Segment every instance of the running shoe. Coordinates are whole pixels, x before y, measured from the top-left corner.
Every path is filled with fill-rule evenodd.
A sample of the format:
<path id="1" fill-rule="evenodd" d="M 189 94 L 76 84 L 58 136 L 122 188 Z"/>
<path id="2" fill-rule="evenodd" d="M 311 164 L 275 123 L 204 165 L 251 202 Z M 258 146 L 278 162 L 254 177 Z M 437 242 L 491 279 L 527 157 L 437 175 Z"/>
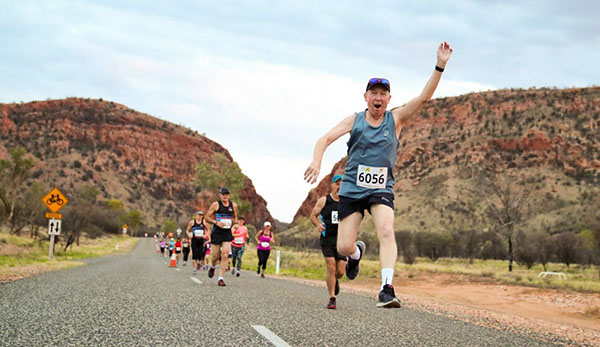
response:
<path id="1" fill-rule="evenodd" d="M 227 286 L 226 285 L 223 279 L 219 279 L 218 282 L 218 286 L 222 286 L 221 287 Z"/>
<path id="2" fill-rule="evenodd" d="M 264 274 L 259 275 L 262 276 L 260 277 L 264 279 L 265 277 L 265 275 Z"/>
<path id="3" fill-rule="evenodd" d="M 336 309 L 336 299 L 335 297 L 331 297 L 329 300 L 329 302 L 327 306 L 327 309 Z"/>
<path id="4" fill-rule="evenodd" d="M 187 263 L 188 262 L 184 262 L 182 266 L 185 267 Z"/>
<path id="5" fill-rule="evenodd" d="M 336 278 L 335 289 L 334 294 L 337 296 L 339 294 L 340 290 L 339 283 L 337 279 Z"/>
<path id="6" fill-rule="evenodd" d="M 214 267 L 210 267 L 209 271 L 208 272 L 208 277 L 211 278 L 213 277 L 215 272 L 215 268 Z"/>
<path id="7" fill-rule="evenodd" d="M 197 271 L 195 268 L 193 271 L 193 275 L 197 275 Z"/>
<path id="8" fill-rule="evenodd" d="M 232 269 L 231 272 L 232 275 L 236 274 L 235 273 L 235 269 Z"/>
<path id="9" fill-rule="evenodd" d="M 392 285 L 386 284 L 380 292 L 379 295 L 379 301 L 376 305 L 377 307 L 390 308 L 400 308 L 401 304 L 400 300 L 395 296 L 395 293 Z"/>
<path id="10" fill-rule="evenodd" d="M 236 273 L 236 277 L 240 277 L 240 272 L 239 269 Z"/>
<path id="11" fill-rule="evenodd" d="M 348 279 L 352 280 L 356 278 L 359 273 L 360 268 L 359 265 L 361 259 L 366 249 L 364 242 L 360 241 L 356 241 L 356 245 L 360 252 L 360 257 L 358 260 L 352 259 L 350 256 L 346 265 L 346 275 Z"/>

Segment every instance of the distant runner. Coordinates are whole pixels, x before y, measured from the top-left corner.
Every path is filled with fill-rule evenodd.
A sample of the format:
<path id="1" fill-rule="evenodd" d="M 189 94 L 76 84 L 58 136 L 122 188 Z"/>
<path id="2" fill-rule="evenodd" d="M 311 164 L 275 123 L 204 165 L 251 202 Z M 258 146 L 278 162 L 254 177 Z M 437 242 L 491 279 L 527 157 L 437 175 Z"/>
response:
<path id="1" fill-rule="evenodd" d="M 257 243 L 257 247 L 258 263 L 257 274 L 260 274 L 261 278 L 265 277 L 264 275 L 271 249 L 271 245 L 274 241 L 273 234 L 271 230 L 271 223 L 267 221 L 264 224 L 264 229 L 261 230 L 256 234 L 255 239 Z M 262 272 L 260 271 L 262 266 Z"/>
<path id="2" fill-rule="evenodd" d="M 186 236 L 183 240 L 182 244 L 183 256 L 183 266 L 186 266 L 187 264 L 188 257 L 190 252 L 190 239 L 187 237 Z"/>
<path id="3" fill-rule="evenodd" d="M 213 203 L 209 209 L 206 218 L 208 222 L 213 224 L 211 235 L 211 244 L 212 264 L 208 272 L 208 277 L 213 278 L 215 271 L 215 267 L 220 258 L 219 274 L 218 281 L 218 286 L 225 286 L 224 277 L 229 260 L 228 256 L 230 249 L 231 242 L 233 239 L 231 228 L 237 220 L 237 205 L 229 200 L 230 192 L 227 188 L 221 188 L 220 193 L 220 200 Z"/>
<path id="4" fill-rule="evenodd" d="M 336 297 L 339 293 L 339 284 L 338 279 L 344 275 L 347 260 L 337 252 L 338 218 L 338 204 L 339 198 L 338 194 L 342 178 L 342 175 L 336 175 L 332 178 L 331 189 L 331 193 L 320 198 L 315 205 L 310 216 L 312 223 L 317 227 L 320 234 L 320 243 L 323 255 L 325 259 L 327 269 L 326 276 L 326 283 L 330 298 L 327 307 L 329 309 L 336 309 Z"/>
<path id="5" fill-rule="evenodd" d="M 233 226 L 232 230 L 233 236 L 233 240 L 231 245 L 232 255 L 232 274 L 236 274 L 238 278 L 240 275 L 240 271 L 242 263 L 242 257 L 245 250 L 245 244 L 248 237 L 248 231 L 245 225 L 245 217 L 240 217 L 237 224 Z"/>
<path id="6" fill-rule="evenodd" d="M 198 211 L 194 220 L 190 221 L 186 230 L 187 236 L 192 240 L 191 244 L 192 256 L 192 260 L 193 274 L 195 275 L 200 268 L 201 262 L 204 258 L 205 254 L 205 243 L 211 239 L 208 233 L 209 228 L 205 221 L 204 215 L 203 211 Z"/>
<path id="7" fill-rule="evenodd" d="M 397 248 L 394 233 L 394 179 L 393 175 L 399 144 L 398 137 L 405 122 L 415 116 L 432 96 L 440 80 L 447 62 L 453 51 L 447 42 L 442 42 L 437 49 L 437 63 L 431 76 L 420 95 L 409 101 L 406 105 L 387 111 L 387 107 L 391 98 L 389 81 L 384 78 L 373 78 L 368 81 L 364 98 L 367 104 L 367 110 L 352 115 L 344 119 L 318 140 L 315 146 L 313 160 L 305 172 L 304 179 L 311 184 L 317 181 L 323 155 L 328 146 L 343 135 L 350 133 L 348 144 L 348 157 L 340 189 L 339 214 L 339 224 L 337 246 L 340 255 L 350 257 L 346 267 L 346 274 L 349 279 L 354 279 L 358 274 L 360 260 L 366 248 L 362 241 L 355 242 L 358 230 L 366 209 L 372 214 L 380 245 L 380 256 L 382 284 L 377 307 L 397 308 L 402 305 L 396 297 L 392 284 L 397 253 Z"/>

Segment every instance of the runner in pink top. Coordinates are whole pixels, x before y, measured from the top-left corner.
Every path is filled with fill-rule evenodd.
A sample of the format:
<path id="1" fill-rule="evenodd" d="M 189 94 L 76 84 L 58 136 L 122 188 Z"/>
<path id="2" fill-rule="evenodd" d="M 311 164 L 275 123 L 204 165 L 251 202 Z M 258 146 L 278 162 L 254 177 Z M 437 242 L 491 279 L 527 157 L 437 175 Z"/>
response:
<path id="1" fill-rule="evenodd" d="M 257 234 L 255 238 L 257 242 L 257 250 L 259 261 L 257 270 L 257 274 L 261 273 L 260 274 L 263 279 L 264 277 L 264 273 L 267 265 L 267 261 L 269 257 L 270 253 L 271 245 L 274 241 L 274 237 L 271 228 L 271 223 L 267 221 L 264 224 L 264 229 L 260 230 Z M 259 271 L 262 265 L 262 273 Z"/>
<path id="2" fill-rule="evenodd" d="M 240 275 L 240 271 L 242 263 L 242 257 L 245 250 L 245 244 L 247 240 L 248 236 L 248 231 L 244 224 L 245 224 L 245 217 L 240 217 L 237 224 L 232 227 L 233 239 L 231 244 L 232 258 L 232 274 L 236 274 L 238 278 Z"/>

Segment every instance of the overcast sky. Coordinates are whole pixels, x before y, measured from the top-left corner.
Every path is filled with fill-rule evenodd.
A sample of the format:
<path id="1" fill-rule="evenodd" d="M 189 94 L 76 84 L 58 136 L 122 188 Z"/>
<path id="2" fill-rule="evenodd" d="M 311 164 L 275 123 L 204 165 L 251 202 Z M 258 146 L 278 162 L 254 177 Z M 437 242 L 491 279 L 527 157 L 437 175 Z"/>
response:
<path id="1" fill-rule="evenodd" d="M 363 94 L 368 78 L 377 76 L 390 78 L 393 98 L 390 106 L 401 105 L 419 93 L 433 70 L 437 45 L 445 39 L 455 50 L 434 97 L 449 96 L 492 89 L 542 87 L 585 87 L 599 84 L 600 78 L 600 1 L 449 1 L 445 2 L 351 1 L 19 1 L 0 0 L 0 103 L 71 97 L 101 98 L 124 104 L 136 110 L 194 129 L 226 147 L 268 203 L 268 208 L 275 218 L 289 222 L 312 186 L 302 181 L 303 173 L 310 162 L 316 140 L 344 117 L 365 108 Z M 346 151 L 345 136 L 326 151 L 320 177 L 327 174 Z"/>

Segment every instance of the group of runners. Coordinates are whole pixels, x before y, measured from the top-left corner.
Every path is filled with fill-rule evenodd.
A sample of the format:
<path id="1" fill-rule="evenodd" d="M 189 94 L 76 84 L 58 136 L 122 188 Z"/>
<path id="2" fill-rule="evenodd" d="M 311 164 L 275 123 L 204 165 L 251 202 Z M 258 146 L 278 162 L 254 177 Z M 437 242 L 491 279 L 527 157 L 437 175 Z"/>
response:
<path id="1" fill-rule="evenodd" d="M 239 277 L 241 273 L 242 259 L 248 239 L 248 230 L 246 226 L 244 217 L 238 217 L 237 205 L 230 200 L 230 191 L 226 188 L 221 188 L 219 195 L 219 200 L 212 203 L 205 216 L 204 211 L 197 211 L 195 218 L 189 222 L 186 231 L 186 237 L 182 242 L 180 238 L 174 239 L 171 234 L 165 239 L 155 235 L 155 239 L 162 253 L 169 256 L 175 254 L 177 266 L 179 262 L 179 255 L 183 251 L 183 266 L 186 266 L 190 250 L 192 255 L 192 270 L 195 276 L 200 269 L 208 270 L 208 277 L 213 278 L 218 268 L 217 286 L 226 286 L 224 279 L 226 271 L 231 270 L 231 274 Z M 263 278 L 274 237 L 271 228 L 271 222 L 265 221 L 262 229 L 258 231 L 256 237 L 258 260 L 257 273 Z M 208 225 L 212 223 L 212 229 Z"/>
<path id="2" fill-rule="evenodd" d="M 399 135 L 406 122 L 415 116 L 432 97 L 452 52 L 450 45 L 443 41 L 437 48 L 437 61 L 431 76 L 420 94 L 402 106 L 387 110 L 391 97 L 391 88 L 389 80 L 384 78 L 370 78 L 363 96 L 368 108 L 345 118 L 320 138 L 316 143 L 312 162 L 304 173 L 304 180 L 311 184 L 315 183 L 319 175 L 323 156 L 328 146 L 345 134 L 350 134 L 345 169 L 343 173 L 333 175 L 331 182 L 330 193 L 318 199 L 309 217 L 320 234 L 320 242 L 326 265 L 326 281 L 329 298 L 327 308 L 336 309 L 336 298 L 339 292 L 339 279 L 345 274 L 348 279 L 353 280 L 359 275 L 361 261 L 366 249 L 365 243 L 357 240 L 358 230 L 366 209 L 372 216 L 379 243 L 379 254 L 381 269 L 381 285 L 376 307 L 399 308 L 401 304 L 392 285 L 397 254 L 397 247 L 394 234 L 394 171 L 399 145 Z M 220 200 L 211 205 L 205 218 L 201 210 L 188 226 L 187 235 L 191 239 L 194 267 L 204 258 L 204 246 L 210 244 L 212 258 L 208 273 L 209 278 L 214 276 L 216 266 L 219 265 L 218 286 L 225 286 L 224 277 L 228 264 L 228 254 L 232 248 L 237 269 L 232 270 L 238 277 L 247 234 L 243 219 L 237 219 L 237 205 L 229 200 L 229 191 L 224 187 L 220 192 Z M 259 261 L 257 273 L 263 276 L 270 250 L 270 245 L 274 240 L 270 222 L 265 222 L 264 228 L 256 234 L 257 249 Z M 207 222 L 214 225 L 209 234 Z"/>

